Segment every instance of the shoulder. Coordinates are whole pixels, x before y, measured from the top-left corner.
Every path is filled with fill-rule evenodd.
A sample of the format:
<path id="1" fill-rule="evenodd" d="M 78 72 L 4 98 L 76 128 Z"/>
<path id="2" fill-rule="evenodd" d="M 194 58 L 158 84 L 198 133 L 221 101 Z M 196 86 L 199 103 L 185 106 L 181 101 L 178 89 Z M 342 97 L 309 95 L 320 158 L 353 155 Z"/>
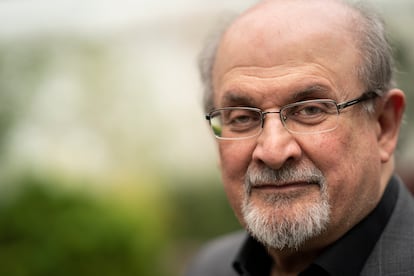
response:
<path id="1" fill-rule="evenodd" d="M 233 269 L 232 264 L 240 248 L 247 236 L 244 231 L 239 231 L 218 238 L 211 241 L 204 246 L 193 259 L 185 275 L 190 276 L 213 276 L 211 275 L 220 276 L 226 276 L 237 275 Z"/>
<path id="2" fill-rule="evenodd" d="M 399 183 L 399 192 L 397 201 L 393 213 L 376 246 L 365 266 L 365 271 L 372 271 L 365 275 L 389 275 L 399 273 L 398 275 L 414 275 L 414 219 L 414 198 L 407 189 L 403 183 Z"/>
<path id="3" fill-rule="evenodd" d="M 389 243 L 393 243 L 397 240 L 402 240 L 406 245 L 409 244 L 414 245 L 414 198 L 410 192 L 409 192 L 404 184 L 400 182 L 399 188 L 399 192 L 395 208 L 391 217 L 385 229 L 381 239 L 388 241 Z M 414 250 L 412 247 L 410 253 L 414 255 Z"/>

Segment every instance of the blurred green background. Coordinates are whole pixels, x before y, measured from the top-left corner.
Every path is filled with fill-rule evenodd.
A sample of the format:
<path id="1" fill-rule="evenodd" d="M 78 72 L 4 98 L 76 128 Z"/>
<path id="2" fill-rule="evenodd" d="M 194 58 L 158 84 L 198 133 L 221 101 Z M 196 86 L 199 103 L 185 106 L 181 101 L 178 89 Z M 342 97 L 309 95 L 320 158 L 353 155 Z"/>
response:
<path id="1" fill-rule="evenodd" d="M 163 275 L 167 276 L 181 275 L 186 263 L 205 240 L 239 227 L 226 201 L 219 179 L 214 142 L 205 125 L 201 104 L 201 89 L 196 68 L 196 56 L 208 32 L 227 17 L 227 12 L 239 12 L 256 1 L 203 1 L 199 0 L 103 1 L 63 1 L 0 1 L 0 10 L 0 110 L 0 275 Z M 397 75 L 399 86 L 406 91 L 409 100 L 406 121 L 398 153 L 398 169 L 407 181 L 414 179 L 409 165 L 414 161 L 413 95 L 414 57 L 414 36 L 412 32 L 414 21 L 414 1 L 371 1 L 385 17 L 393 40 L 399 71 Z"/>

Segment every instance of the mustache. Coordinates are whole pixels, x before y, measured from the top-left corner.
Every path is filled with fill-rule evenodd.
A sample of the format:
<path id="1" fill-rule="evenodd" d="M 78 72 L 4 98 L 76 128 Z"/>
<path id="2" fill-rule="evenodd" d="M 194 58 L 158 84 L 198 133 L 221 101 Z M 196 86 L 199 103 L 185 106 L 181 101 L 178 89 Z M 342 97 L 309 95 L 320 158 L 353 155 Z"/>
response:
<path id="1" fill-rule="evenodd" d="M 317 184 L 322 188 L 320 189 L 325 189 L 325 178 L 322 172 L 316 167 L 304 166 L 286 165 L 279 169 L 273 169 L 269 167 L 265 166 L 250 165 L 246 173 L 245 180 L 245 188 L 248 195 L 253 187 L 263 185 L 273 185 L 277 186 L 286 184 L 291 183 L 299 182 L 303 182 L 311 184 Z"/>

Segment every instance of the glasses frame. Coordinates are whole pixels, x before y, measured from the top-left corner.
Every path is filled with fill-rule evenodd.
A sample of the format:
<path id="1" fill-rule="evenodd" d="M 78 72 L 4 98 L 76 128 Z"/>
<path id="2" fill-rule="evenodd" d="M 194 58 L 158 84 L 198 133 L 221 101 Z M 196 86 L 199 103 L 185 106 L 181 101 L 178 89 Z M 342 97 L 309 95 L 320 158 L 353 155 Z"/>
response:
<path id="1" fill-rule="evenodd" d="M 301 101 L 293 103 L 283 106 L 277 111 L 264 111 L 258 108 L 252 107 L 227 107 L 215 109 L 205 115 L 205 119 L 209 122 L 210 129 L 211 129 L 215 137 L 220 140 L 242 140 L 252 138 L 258 136 L 262 131 L 264 126 L 264 122 L 267 114 L 278 113 L 283 126 L 287 130 L 291 133 L 315 134 L 319 133 L 328 132 L 337 128 L 328 129 L 328 130 L 312 132 L 304 132 L 292 131 L 286 126 L 286 122 L 287 118 L 283 116 L 283 111 L 289 108 L 303 104 L 309 103 L 324 102 L 329 102 L 335 104 L 337 111 L 337 116 L 346 108 L 365 101 L 373 99 L 379 96 L 378 92 L 372 91 L 367 91 L 357 98 L 344 102 L 338 104 L 336 101 L 329 99 L 321 99 Z M 248 110 L 255 111 L 261 114 L 260 118 L 261 124 L 260 130 L 256 134 L 244 137 L 229 138 L 217 136 L 214 132 L 211 124 L 212 114 L 219 111 L 232 110 L 232 109 L 243 110 Z"/>

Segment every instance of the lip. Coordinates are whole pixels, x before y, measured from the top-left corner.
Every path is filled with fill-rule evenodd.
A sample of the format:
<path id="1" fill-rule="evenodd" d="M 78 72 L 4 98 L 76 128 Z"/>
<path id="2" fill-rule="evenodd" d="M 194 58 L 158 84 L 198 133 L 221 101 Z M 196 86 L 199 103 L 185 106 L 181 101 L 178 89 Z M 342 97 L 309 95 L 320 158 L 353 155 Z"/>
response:
<path id="1" fill-rule="evenodd" d="M 252 185 L 251 189 L 266 191 L 281 191 L 297 189 L 301 189 L 316 185 L 319 186 L 319 183 L 309 182 L 304 181 L 302 182 L 283 183 L 277 184 L 258 184 Z"/>

